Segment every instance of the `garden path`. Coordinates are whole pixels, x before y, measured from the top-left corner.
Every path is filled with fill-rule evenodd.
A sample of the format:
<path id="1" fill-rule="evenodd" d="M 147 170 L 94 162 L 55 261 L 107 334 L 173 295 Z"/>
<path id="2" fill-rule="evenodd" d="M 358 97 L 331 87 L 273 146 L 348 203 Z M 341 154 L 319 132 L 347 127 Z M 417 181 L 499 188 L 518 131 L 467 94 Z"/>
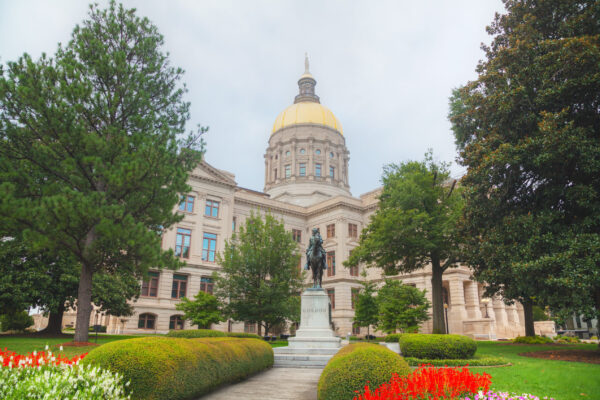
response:
<path id="1" fill-rule="evenodd" d="M 297 368 L 273 368 L 269 370 L 253 376 L 239 383 L 224 387 L 214 392 L 201 397 L 201 400 L 317 400 L 317 385 L 322 369 Z"/>

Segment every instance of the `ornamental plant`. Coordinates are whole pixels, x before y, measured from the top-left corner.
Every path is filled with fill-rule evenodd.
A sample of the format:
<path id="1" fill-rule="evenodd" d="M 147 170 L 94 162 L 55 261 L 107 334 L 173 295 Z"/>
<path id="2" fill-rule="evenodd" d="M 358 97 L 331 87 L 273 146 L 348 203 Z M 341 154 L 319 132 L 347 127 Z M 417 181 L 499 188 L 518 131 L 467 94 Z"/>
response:
<path id="1" fill-rule="evenodd" d="M 534 395 L 525 393 L 521 394 L 510 394 L 507 392 L 497 392 L 489 391 L 486 393 L 481 392 L 472 397 L 465 397 L 464 400 L 540 400 L 540 398 Z M 544 400 L 554 400 L 553 398 L 543 397 Z"/>
<path id="2" fill-rule="evenodd" d="M 46 351 L 39 352 L 35 351 L 26 355 L 20 355 L 7 349 L 1 350 L 0 348 L 0 367 L 16 368 L 23 367 L 59 366 L 64 365 L 69 366 L 78 365 L 80 360 L 84 358 L 88 353 L 69 358 L 59 354 L 54 354 L 50 351 L 47 351 L 48 347 L 46 345 Z"/>
<path id="3" fill-rule="evenodd" d="M 428 399 L 435 400 L 450 399 L 454 400 L 462 399 L 466 396 L 477 396 L 479 392 L 488 392 L 491 382 L 491 377 L 485 373 L 481 375 L 472 373 L 466 368 L 436 368 L 430 365 L 421 365 L 418 369 L 403 378 L 394 373 L 389 383 L 384 383 L 372 392 L 369 386 L 365 385 L 365 392 L 355 397 L 354 400 L 407 400 Z"/>

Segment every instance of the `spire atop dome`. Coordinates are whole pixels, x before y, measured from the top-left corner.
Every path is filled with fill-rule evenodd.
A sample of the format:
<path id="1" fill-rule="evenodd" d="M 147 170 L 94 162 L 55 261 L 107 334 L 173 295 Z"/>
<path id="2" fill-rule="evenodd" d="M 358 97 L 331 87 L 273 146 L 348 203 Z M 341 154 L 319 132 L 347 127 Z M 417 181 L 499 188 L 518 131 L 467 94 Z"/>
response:
<path id="1" fill-rule="evenodd" d="M 305 102 L 313 102 L 320 103 L 319 97 L 315 93 L 316 81 L 312 75 L 309 70 L 309 62 L 308 55 L 309 54 L 305 53 L 305 70 L 303 74 L 300 78 L 298 82 L 299 90 L 299 94 L 295 98 L 294 103 Z"/>

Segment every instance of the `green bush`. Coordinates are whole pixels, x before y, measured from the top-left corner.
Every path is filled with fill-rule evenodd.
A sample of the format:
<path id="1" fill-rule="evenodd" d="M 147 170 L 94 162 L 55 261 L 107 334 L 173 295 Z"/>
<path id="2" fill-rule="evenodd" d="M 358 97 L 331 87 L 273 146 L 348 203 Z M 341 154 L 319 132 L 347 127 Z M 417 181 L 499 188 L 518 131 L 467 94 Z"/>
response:
<path id="1" fill-rule="evenodd" d="M 0 331 L 23 331 L 34 324 L 33 318 L 25 311 L 0 315 Z"/>
<path id="2" fill-rule="evenodd" d="M 166 336 L 168 337 L 181 338 L 196 338 L 217 337 L 226 337 L 226 334 L 223 332 L 214 330 L 206 329 L 197 329 L 193 330 L 170 330 Z"/>
<path id="3" fill-rule="evenodd" d="M 404 334 L 390 334 L 386 336 L 385 335 L 384 341 L 388 343 L 398 343 L 400 336 Z"/>
<path id="4" fill-rule="evenodd" d="M 402 334 L 398 339 L 398 341 L 402 355 L 406 357 L 412 357 L 422 359 L 469 359 L 473 357 L 477 349 L 477 345 L 475 341 L 467 336 L 450 334 Z"/>
<path id="5" fill-rule="evenodd" d="M 250 333 L 230 332 L 226 333 L 227 338 L 228 337 L 245 338 L 263 339 L 262 338 L 262 337 L 256 334 Z"/>
<path id="6" fill-rule="evenodd" d="M 373 387 L 377 387 L 390 380 L 393 372 L 401 376 L 407 375 L 412 371 L 404 359 L 392 351 L 381 345 L 365 343 L 354 343 L 344 347 L 328 362 L 320 377 L 318 385 L 318 400 L 332 400 L 353 399 L 357 391 L 362 391 L 367 382 Z"/>
<path id="7" fill-rule="evenodd" d="M 557 335 L 554 339 L 555 342 L 558 343 L 579 343 L 580 341 L 578 337 L 570 336 Z"/>
<path id="8" fill-rule="evenodd" d="M 207 338 L 195 339 L 156 337 L 144 337 L 111 342 L 92 350 L 81 362 L 85 365 L 92 364 L 122 375 L 124 380 L 131 382 L 129 387 L 133 399 L 186 399 L 198 397 L 213 390 L 220 385 L 237 381 L 273 365 L 273 352 L 269 344 L 257 339 L 222 338 Z"/>
<path id="9" fill-rule="evenodd" d="M 409 365 L 417 367 L 422 364 L 430 364 L 434 366 L 469 366 L 473 367 L 484 366 L 490 366 L 507 365 L 508 361 L 504 358 L 491 356 L 475 356 L 471 359 L 420 359 L 409 357 L 405 358 Z"/>
<path id="10" fill-rule="evenodd" d="M 553 343 L 553 340 L 547 337 L 543 336 L 533 336 L 535 337 L 527 336 L 520 336 L 515 338 L 511 341 L 514 343 L 525 344 L 542 344 Z"/>

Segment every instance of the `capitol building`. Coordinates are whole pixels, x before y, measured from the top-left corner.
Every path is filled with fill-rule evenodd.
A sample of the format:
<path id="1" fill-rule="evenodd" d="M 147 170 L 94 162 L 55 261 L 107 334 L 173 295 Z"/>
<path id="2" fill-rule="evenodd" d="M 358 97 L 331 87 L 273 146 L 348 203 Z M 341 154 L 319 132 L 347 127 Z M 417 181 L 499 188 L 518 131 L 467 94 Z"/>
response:
<path id="1" fill-rule="evenodd" d="M 165 333 L 171 329 L 194 329 L 175 308 L 181 297 L 193 298 L 199 291 L 213 292 L 212 273 L 220 269 L 215 255 L 224 249 L 224 244 L 253 211 L 269 212 L 282 221 L 299 244 L 302 257 L 299 268 L 305 264 L 305 251 L 313 228 L 319 228 L 324 241 L 328 266 L 323 278 L 323 286 L 330 298 L 335 333 L 343 337 L 351 332 L 356 335 L 366 335 L 367 329 L 353 326 L 354 300 L 361 287 L 363 267 L 345 268 L 343 263 L 358 243 L 361 230 L 369 224 L 370 216 L 378 207 L 379 188 L 354 198 L 349 187 L 349 154 L 342 125 L 331 110 L 323 105 L 315 90 L 316 82 L 306 63 L 305 71 L 298 80 L 299 92 L 292 103 L 276 117 L 264 155 L 265 183 L 263 191 L 246 189 L 237 185 L 234 174 L 204 162 L 200 163 L 189 176 L 190 190 L 177 210 L 184 215 L 184 219 L 164 234 L 162 247 L 171 249 L 188 264 L 178 271 L 164 270 L 150 272 L 148 281 L 143 282 L 141 295 L 134 305 L 134 315 L 127 317 L 101 316 L 101 323 L 107 326 L 109 333 Z M 449 332 L 469 335 L 475 338 L 509 338 L 524 334 L 523 311 L 521 305 L 505 305 L 500 299 L 483 299 L 482 286 L 470 279 L 471 272 L 466 266 L 446 270 L 443 275 L 444 294 Z M 431 301 L 431 272 L 426 268 L 414 273 L 392 277 L 425 290 Z M 256 326 L 242 321 L 230 321 L 215 325 L 213 329 L 238 332 L 257 332 Z M 368 280 L 383 282 L 382 272 L 374 267 L 366 270 Z M 431 321 L 421 325 L 421 332 L 432 332 Z"/>

